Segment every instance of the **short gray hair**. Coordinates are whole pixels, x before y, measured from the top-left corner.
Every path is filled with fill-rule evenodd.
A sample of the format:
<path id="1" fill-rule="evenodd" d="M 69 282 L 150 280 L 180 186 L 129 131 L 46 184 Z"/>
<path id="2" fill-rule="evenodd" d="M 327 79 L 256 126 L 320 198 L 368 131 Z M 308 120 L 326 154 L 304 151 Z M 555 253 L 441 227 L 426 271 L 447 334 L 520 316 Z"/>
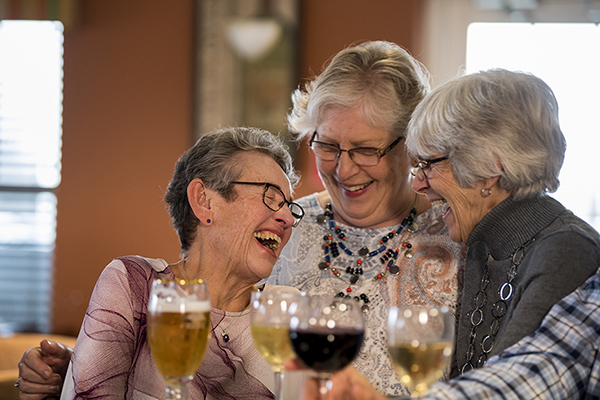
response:
<path id="1" fill-rule="evenodd" d="M 552 89 L 538 77 L 524 72 L 513 72 L 501 69 L 492 69 L 456 78 L 438 87 L 418 106 L 409 125 L 406 145 L 411 155 L 426 158 L 448 155 L 457 183 L 463 187 L 473 187 L 484 179 L 499 176 L 498 185 L 512 194 L 517 199 L 529 198 L 556 191 L 559 185 L 558 176 L 564 160 L 566 142 L 559 125 L 558 105 Z"/>
<path id="2" fill-rule="evenodd" d="M 177 232 L 183 251 L 187 250 L 195 238 L 196 228 L 199 222 L 192 210 L 187 195 L 187 187 L 193 179 L 200 178 L 209 189 L 217 191 L 226 201 L 234 201 L 236 194 L 232 182 L 238 180 L 242 173 L 242 166 L 237 160 L 236 153 L 253 151 L 268 155 L 281 167 L 293 187 L 298 183 L 299 179 L 292 165 L 292 160 L 287 148 L 279 138 L 267 131 L 258 128 L 230 127 L 215 130 L 201 136 L 197 141 L 194 146 L 181 156 L 176 165 L 172 179 L 169 184 L 164 199 L 167 204 L 173 225 Z"/>
<path id="3" fill-rule="evenodd" d="M 347 109 L 361 106 L 365 122 L 372 126 L 384 128 L 397 137 L 403 135 L 414 109 L 430 89 L 429 76 L 425 68 L 404 49 L 393 43 L 382 41 L 374 41 L 347 48 L 336 54 L 322 73 L 306 85 L 304 90 L 298 88 L 292 95 L 293 109 L 288 116 L 288 124 L 290 132 L 294 133 L 298 142 L 313 133 L 324 117 L 324 113 L 331 109 Z"/>

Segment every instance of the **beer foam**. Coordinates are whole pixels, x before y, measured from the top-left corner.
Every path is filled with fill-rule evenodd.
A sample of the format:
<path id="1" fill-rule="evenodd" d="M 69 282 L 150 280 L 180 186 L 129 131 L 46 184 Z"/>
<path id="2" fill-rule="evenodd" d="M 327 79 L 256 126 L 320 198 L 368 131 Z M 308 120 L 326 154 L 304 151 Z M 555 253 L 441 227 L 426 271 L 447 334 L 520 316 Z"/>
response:
<path id="1" fill-rule="evenodd" d="M 190 312 L 210 312 L 210 302 L 205 300 L 186 300 L 185 302 L 173 301 L 168 301 L 165 299 L 153 299 L 154 301 L 151 300 L 148 309 L 157 312 L 181 313 Z"/>

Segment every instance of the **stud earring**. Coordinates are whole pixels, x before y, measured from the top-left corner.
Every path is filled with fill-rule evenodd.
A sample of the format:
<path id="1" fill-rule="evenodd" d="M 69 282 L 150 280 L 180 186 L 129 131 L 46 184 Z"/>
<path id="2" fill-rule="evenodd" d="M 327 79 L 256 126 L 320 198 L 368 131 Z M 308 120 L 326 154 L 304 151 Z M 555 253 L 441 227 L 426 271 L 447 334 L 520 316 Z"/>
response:
<path id="1" fill-rule="evenodd" d="M 206 223 L 209 224 L 211 223 L 211 219 L 207 219 Z"/>

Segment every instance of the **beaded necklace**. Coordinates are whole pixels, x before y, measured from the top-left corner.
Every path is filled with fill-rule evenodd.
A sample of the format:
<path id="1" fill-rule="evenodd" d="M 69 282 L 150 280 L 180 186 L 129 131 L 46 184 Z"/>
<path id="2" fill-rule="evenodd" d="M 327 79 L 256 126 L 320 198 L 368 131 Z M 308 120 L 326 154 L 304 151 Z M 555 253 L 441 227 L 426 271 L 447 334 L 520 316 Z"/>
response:
<path id="1" fill-rule="evenodd" d="M 345 271 L 349 276 L 349 285 L 344 292 L 340 291 L 335 296 L 340 297 L 353 297 L 358 301 L 363 301 L 362 311 L 367 312 L 369 308 L 369 299 L 366 293 L 352 296 L 352 285 L 357 284 L 363 274 L 363 259 L 371 258 L 381 254 L 380 261 L 386 267 L 372 279 L 376 281 L 389 274 L 394 276 L 399 274 L 400 268 L 395 264 L 399 254 L 403 252 L 405 257 L 410 259 L 413 255 L 411 242 L 405 240 L 394 250 L 386 248 L 395 236 L 399 236 L 405 227 L 411 233 L 418 231 L 418 225 L 413 221 L 417 211 L 415 206 L 410 213 L 397 228 L 385 235 L 378 241 L 379 247 L 371 251 L 366 247 L 362 247 L 357 251 L 358 256 L 355 266 L 351 265 L 346 267 Z M 327 233 L 323 238 L 324 260 L 318 265 L 322 271 L 330 269 L 333 259 L 340 255 L 340 248 L 349 256 L 354 257 L 354 253 L 349 247 L 349 241 L 345 233 L 335 222 L 331 204 L 327 203 L 323 214 L 317 217 L 317 222 L 326 225 Z M 343 275 L 338 268 L 331 268 L 333 275 L 343 280 Z M 334 241 L 333 232 L 337 237 L 340 241 Z"/>

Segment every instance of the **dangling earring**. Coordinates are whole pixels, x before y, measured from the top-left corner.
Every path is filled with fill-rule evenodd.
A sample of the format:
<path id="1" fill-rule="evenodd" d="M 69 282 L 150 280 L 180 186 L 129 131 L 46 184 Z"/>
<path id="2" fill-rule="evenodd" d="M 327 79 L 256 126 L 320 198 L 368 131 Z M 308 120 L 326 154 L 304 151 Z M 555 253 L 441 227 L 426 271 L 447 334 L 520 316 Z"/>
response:
<path id="1" fill-rule="evenodd" d="M 485 197 L 489 197 L 492 193 L 491 189 L 489 188 L 482 188 L 481 193 L 482 196 Z"/>

